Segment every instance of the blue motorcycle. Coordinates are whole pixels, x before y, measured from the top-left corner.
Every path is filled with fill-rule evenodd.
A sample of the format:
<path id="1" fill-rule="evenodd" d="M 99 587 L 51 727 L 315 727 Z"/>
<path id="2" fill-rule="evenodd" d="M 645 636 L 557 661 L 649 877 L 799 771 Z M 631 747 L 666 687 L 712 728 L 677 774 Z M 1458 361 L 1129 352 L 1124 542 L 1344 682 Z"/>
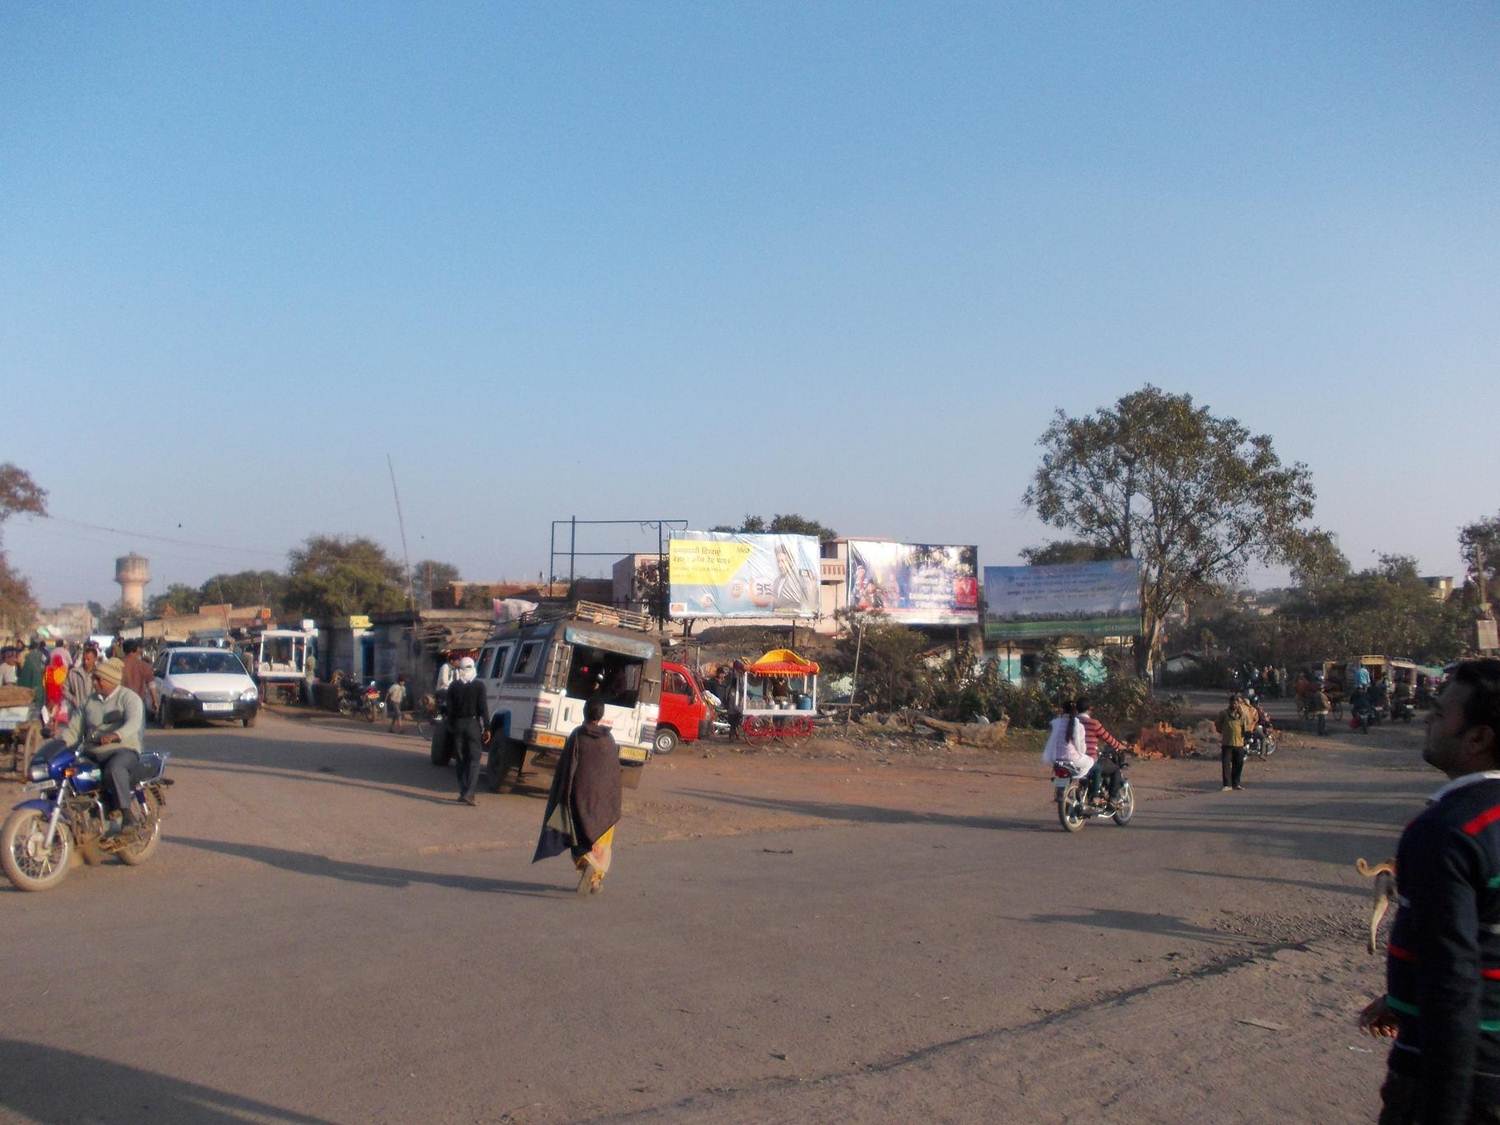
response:
<path id="1" fill-rule="evenodd" d="M 137 825 L 109 836 L 102 768 L 85 752 L 55 740 L 44 744 L 30 763 L 24 793 L 39 795 L 18 803 L 0 828 L 0 867 L 16 888 L 27 892 L 53 889 L 66 878 L 74 850 L 90 865 L 101 863 L 109 854 L 129 865 L 141 865 L 151 858 L 159 846 L 165 789 L 173 783 L 164 776 L 169 754 L 145 752 L 131 772 L 132 798 Z"/>

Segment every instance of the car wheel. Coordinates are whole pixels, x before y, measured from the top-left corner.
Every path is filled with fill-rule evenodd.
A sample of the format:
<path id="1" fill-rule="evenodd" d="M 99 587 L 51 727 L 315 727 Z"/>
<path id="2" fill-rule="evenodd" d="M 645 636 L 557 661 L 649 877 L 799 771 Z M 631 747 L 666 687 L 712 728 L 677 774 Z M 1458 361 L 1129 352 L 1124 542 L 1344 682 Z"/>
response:
<path id="1" fill-rule="evenodd" d="M 158 707 L 158 723 L 162 729 L 170 729 L 174 726 L 175 720 L 172 711 L 171 702 L 167 699 L 162 699 Z"/>

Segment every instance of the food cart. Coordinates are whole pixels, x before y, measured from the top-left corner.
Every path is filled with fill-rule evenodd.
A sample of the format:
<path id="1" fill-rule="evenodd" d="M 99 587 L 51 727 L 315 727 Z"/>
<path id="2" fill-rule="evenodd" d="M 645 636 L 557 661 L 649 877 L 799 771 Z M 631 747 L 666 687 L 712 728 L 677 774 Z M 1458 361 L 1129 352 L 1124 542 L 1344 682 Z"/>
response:
<path id="1" fill-rule="evenodd" d="M 813 733 L 817 701 L 818 664 L 800 657 L 790 649 L 774 649 L 750 664 L 737 660 L 733 666 L 734 694 L 730 709 L 740 715 L 739 730 L 748 740 L 772 739 L 795 740 L 805 739 Z"/>
<path id="2" fill-rule="evenodd" d="M 34 689 L 10 685 L 0 686 L 0 771 L 16 773 L 24 777 L 30 758 L 41 741 L 41 726 L 34 703 L 35 697 Z"/>

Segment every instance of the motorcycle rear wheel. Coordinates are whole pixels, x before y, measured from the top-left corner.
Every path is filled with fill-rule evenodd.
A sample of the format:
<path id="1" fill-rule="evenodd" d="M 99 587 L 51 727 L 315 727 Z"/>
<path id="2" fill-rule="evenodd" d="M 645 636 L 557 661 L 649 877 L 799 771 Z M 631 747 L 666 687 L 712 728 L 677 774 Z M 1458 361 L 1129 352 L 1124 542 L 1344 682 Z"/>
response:
<path id="1" fill-rule="evenodd" d="M 162 830 L 160 809 L 153 795 L 148 790 L 145 796 L 146 811 L 145 822 L 137 831 L 137 840 L 120 848 L 116 854 L 124 864 L 138 866 L 147 862 L 155 853 L 160 843 Z"/>
<path id="2" fill-rule="evenodd" d="M 1086 823 L 1087 817 L 1082 811 L 1082 803 L 1079 784 L 1075 782 L 1069 784 L 1057 802 L 1057 808 L 1060 825 L 1068 832 L 1075 833 L 1081 830 Z"/>
<path id="3" fill-rule="evenodd" d="M 50 854 L 45 856 L 39 854 L 46 833 L 49 818 L 36 809 L 28 808 L 15 810 L 0 828 L 0 868 L 18 890 L 38 892 L 52 889 L 61 883 L 67 874 L 73 848 L 71 833 L 61 824 L 54 838 Z"/>

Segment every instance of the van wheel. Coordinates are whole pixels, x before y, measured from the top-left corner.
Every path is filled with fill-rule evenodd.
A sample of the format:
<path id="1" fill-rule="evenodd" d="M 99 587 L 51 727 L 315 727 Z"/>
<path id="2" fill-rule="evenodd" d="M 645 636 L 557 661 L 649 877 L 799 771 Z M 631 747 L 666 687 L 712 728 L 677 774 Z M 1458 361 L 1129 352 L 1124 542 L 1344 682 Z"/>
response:
<path id="1" fill-rule="evenodd" d="M 679 742 L 679 737 L 675 730 L 667 729 L 658 729 L 653 744 L 653 752 L 658 755 L 667 755 L 673 753 Z"/>

